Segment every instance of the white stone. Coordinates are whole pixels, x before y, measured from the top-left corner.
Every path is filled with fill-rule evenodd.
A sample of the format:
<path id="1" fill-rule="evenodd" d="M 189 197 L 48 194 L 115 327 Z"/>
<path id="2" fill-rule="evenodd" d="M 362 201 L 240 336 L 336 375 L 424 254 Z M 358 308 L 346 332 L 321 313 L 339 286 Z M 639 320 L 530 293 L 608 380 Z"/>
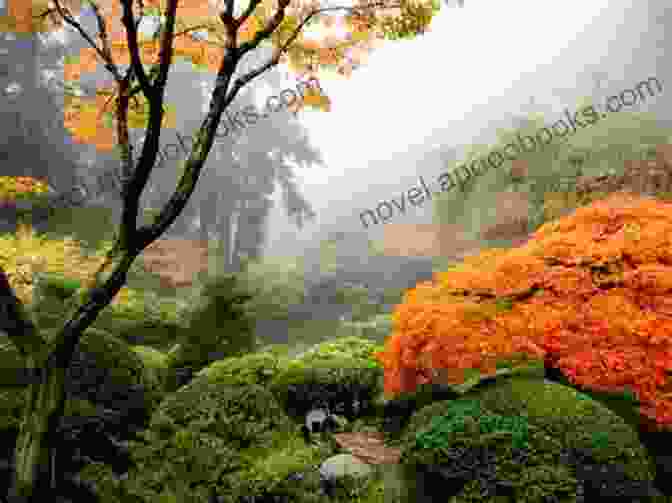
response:
<path id="1" fill-rule="evenodd" d="M 326 460 L 320 467 L 320 474 L 324 479 L 331 480 L 339 479 L 346 475 L 350 475 L 356 477 L 365 477 L 373 474 L 373 468 L 351 454 L 339 454 Z"/>

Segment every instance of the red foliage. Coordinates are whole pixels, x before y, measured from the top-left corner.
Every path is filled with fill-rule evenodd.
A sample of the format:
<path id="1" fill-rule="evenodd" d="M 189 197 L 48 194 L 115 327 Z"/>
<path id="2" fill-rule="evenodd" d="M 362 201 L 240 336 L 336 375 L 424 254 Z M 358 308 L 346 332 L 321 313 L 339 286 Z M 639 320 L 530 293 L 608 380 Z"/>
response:
<path id="1" fill-rule="evenodd" d="M 524 246 L 512 249 L 491 249 L 466 259 L 460 267 L 436 275 L 435 281 L 422 283 L 407 292 L 394 314 L 395 328 L 383 352 L 376 354 L 385 368 L 385 390 L 390 394 L 413 390 L 437 369 L 449 369 L 453 380 L 459 379 L 461 369 L 473 368 L 488 373 L 494 372 L 497 361 L 521 354 L 545 360 L 546 364 L 561 369 L 573 383 L 593 390 L 618 391 L 630 386 L 642 403 L 641 413 L 661 424 L 672 424 L 672 388 L 667 374 L 672 368 L 672 204 L 618 192 L 607 199 L 595 202 L 561 219 L 543 225 Z M 511 302 L 503 309 L 502 300 Z"/>

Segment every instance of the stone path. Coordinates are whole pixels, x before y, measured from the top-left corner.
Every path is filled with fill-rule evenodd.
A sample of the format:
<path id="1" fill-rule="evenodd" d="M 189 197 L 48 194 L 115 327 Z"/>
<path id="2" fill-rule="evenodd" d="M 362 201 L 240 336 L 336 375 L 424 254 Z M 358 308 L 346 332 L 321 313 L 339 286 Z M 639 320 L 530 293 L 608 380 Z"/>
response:
<path id="1" fill-rule="evenodd" d="M 339 433 L 334 435 L 335 441 L 339 446 L 364 462 L 372 465 L 387 464 L 395 464 L 399 463 L 401 453 L 401 449 L 389 447 L 384 445 L 384 434 L 377 432 L 355 432 L 351 433 Z"/>

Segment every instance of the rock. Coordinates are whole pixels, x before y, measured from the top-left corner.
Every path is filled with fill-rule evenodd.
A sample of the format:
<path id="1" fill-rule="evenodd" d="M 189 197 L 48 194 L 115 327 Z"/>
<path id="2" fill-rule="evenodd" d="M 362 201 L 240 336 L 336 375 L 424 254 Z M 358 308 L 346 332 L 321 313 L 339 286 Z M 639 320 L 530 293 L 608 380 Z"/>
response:
<path id="1" fill-rule="evenodd" d="M 305 423 L 307 428 L 313 433 L 319 432 L 323 431 L 324 424 L 327 419 L 329 415 L 327 410 L 321 409 L 311 409 L 306 415 Z"/>
<path id="2" fill-rule="evenodd" d="M 373 471 L 372 467 L 355 456 L 351 454 L 339 454 L 329 458 L 321 464 L 319 471 L 322 478 L 331 481 L 337 480 L 346 475 L 350 475 L 356 477 L 366 477 L 372 475 Z"/>

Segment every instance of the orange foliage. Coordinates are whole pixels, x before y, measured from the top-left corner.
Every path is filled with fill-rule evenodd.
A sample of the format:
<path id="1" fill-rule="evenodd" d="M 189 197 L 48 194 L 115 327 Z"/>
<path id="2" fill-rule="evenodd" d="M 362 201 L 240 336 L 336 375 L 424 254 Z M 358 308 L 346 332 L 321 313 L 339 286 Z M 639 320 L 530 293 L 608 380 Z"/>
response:
<path id="1" fill-rule="evenodd" d="M 559 368 L 574 384 L 598 391 L 621 391 L 628 385 L 642 403 L 640 413 L 662 425 L 672 425 L 672 383 L 667 373 L 672 371 L 672 204 L 621 192 L 540 227 L 525 245 L 510 250 L 494 249 L 466 259 L 459 267 L 436 275 L 434 281 L 421 283 L 407 292 L 394 314 L 394 331 L 385 348 L 377 357 L 385 368 L 385 389 L 388 394 L 411 391 L 437 369 L 448 369 L 454 377 L 463 369 L 479 369 L 485 373 L 493 372 L 496 362 L 522 353 L 545 361 L 546 365 Z M 505 299 L 510 302 L 506 308 L 500 308 Z"/>

